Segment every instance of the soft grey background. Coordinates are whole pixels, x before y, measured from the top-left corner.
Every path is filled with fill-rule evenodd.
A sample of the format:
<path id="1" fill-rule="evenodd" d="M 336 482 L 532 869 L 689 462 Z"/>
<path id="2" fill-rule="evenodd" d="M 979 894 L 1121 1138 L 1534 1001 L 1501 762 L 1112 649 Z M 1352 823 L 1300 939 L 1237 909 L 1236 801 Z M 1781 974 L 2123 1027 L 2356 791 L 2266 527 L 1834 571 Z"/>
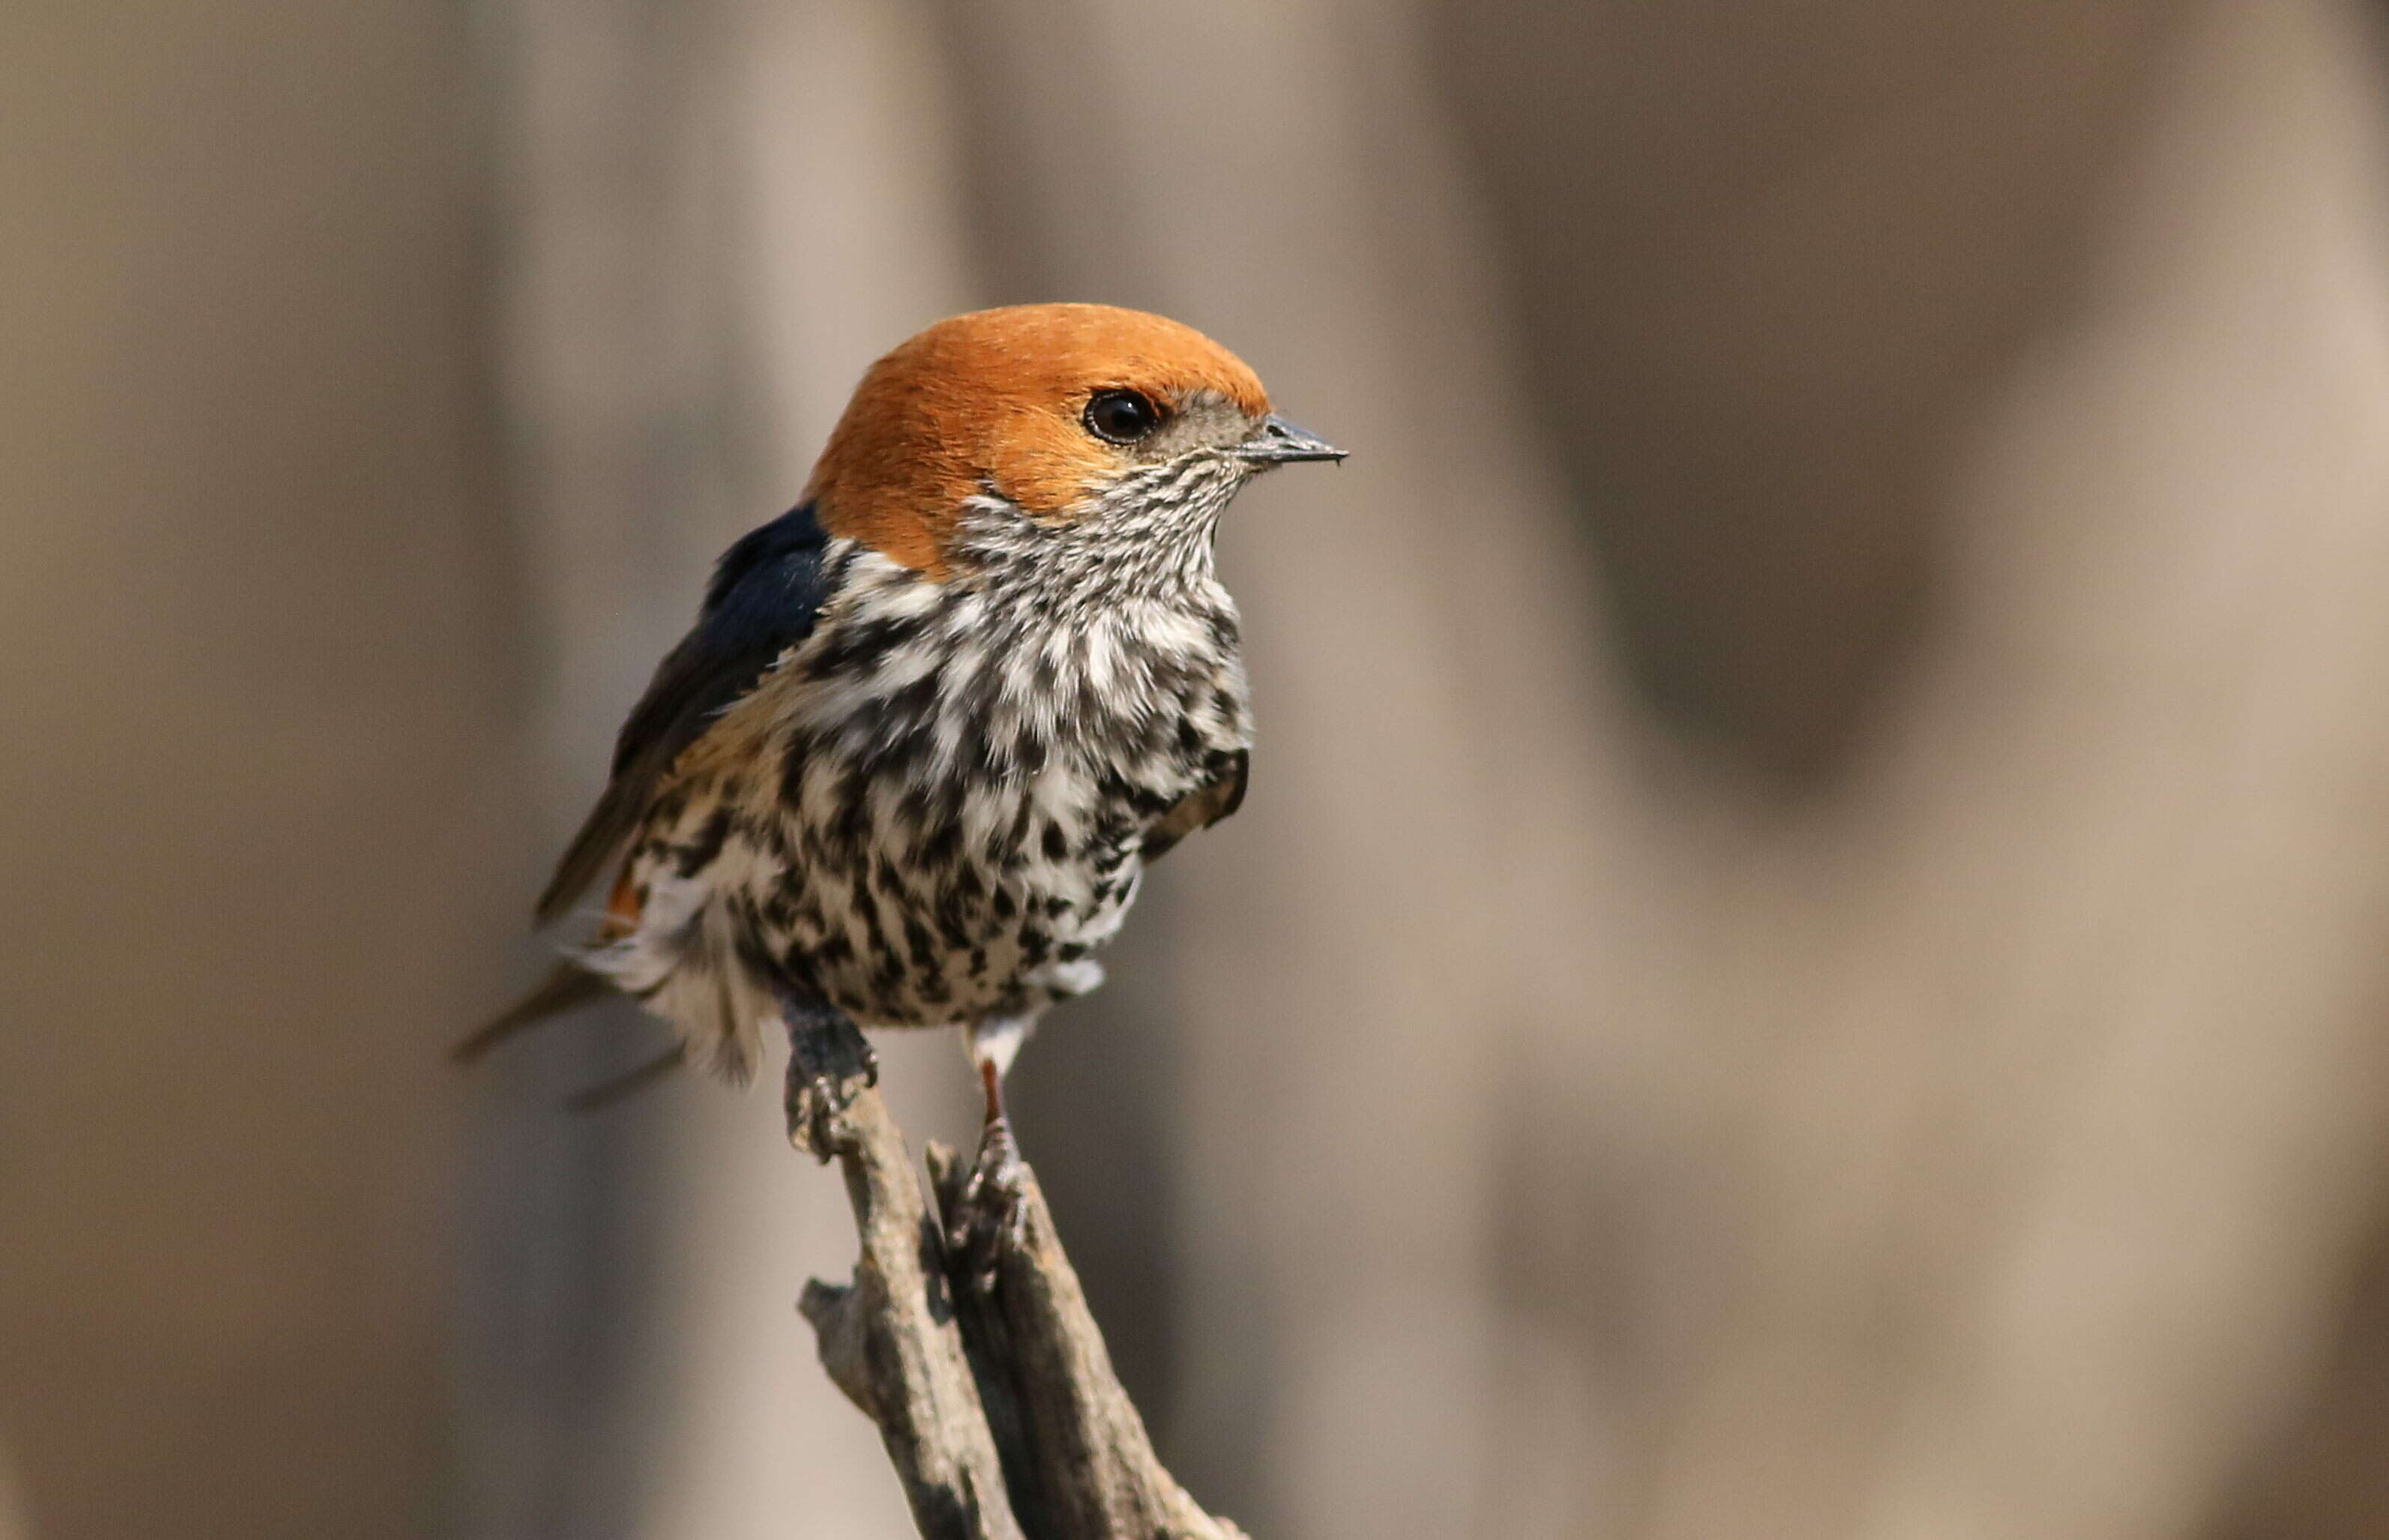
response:
<path id="1" fill-rule="evenodd" d="M 794 1296 L 851 1256 L 837 1183 L 781 1145 L 773 1097 L 685 1084 L 593 1121 L 554 1105 L 650 1041 L 627 1014 L 591 1021 L 456 1077 L 441 1046 L 537 968 L 526 899 L 596 783 L 609 733 L 727 541 L 788 503 L 856 374 L 926 321 L 983 302 L 1079 297 L 1166 310 L 1242 350 L 1289 413 L 1356 452 L 1342 470 L 1277 477 L 1239 503 L 1222 555 L 1246 612 L 1265 734 L 1246 809 L 1163 868 L 1103 995 L 1055 1017 L 1018 1071 L 1024 1137 L 1167 1457 L 1204 1500 L 1272 1540 L 1367 1535 L 2199 1540 L 2389 1534 L 2389 86 L 2377 13 L 2350 0 L 1521 0 L 1126 7 L 1046 0 L 487 0 L 476 5 L 26 2 L 0 11 L 0 1536 L 894 1537 L 907 1532 L 873 1433 L 817 1374 Z M 949 1042 L 887 1045 L 901 1110 L 922 1129 L 966 1127 L 969 1088 Z"/>

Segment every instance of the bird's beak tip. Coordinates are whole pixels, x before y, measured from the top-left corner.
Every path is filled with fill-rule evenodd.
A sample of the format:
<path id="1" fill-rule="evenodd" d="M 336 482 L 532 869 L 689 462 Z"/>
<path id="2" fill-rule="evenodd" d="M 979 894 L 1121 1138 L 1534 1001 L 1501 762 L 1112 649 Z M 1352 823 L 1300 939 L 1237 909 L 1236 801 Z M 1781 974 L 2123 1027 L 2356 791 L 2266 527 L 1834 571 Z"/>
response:
<path id="1" fill-rule="evenodd" d="M 1237 449 L 1239 456 L 1259 467 L 1295 462 L 1327 461 L 1341 463 L 1348 452 L 1275 414 L 1269 414 L 1255 434 Z"/>

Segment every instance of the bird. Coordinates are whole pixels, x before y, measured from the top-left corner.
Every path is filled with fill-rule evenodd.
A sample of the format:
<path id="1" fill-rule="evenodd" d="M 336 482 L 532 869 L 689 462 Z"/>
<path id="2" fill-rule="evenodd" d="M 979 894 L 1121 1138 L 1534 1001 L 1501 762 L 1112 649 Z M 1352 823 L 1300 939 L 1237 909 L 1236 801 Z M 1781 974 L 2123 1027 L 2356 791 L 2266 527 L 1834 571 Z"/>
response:
<path id="1" fill-rule="evenodd" d="M 862 377 L 794 508 L 734 542 L 713 570 L 693 628 L 664 658 L 617 736 L 608 782 L 534 909 L 542 927 L 586 916 L 547 980 L 455 1049 L 467 1061 L 527 1026 L 612 992 L 632 996 L 675 1031 L 671 1050 L 582 1099 L 594 1104 L 691 1061 L 739 1084 L 756 1075 L 766 1033 L 830 1022 L 869 1028 L 960 1027 L 978 1074 L 988 1129 L 1008 1138 L 1003 1080 L 1043 1012 L 1103 982 L 1097 953 L 1118 931 L 1150 864 L 1244 802 L 1254 731 L 1236 605 L 1214 572 L 1215 534 L 1232 498 L 1256 476 L 1290 463 L 1343 461 L 1346 452 L 1280 416 L 1252 368 L 1198 330 L 1156 314 L 1092 303 L 1044 303 L 984 310 L 939 320 L 883 356 Z"/>

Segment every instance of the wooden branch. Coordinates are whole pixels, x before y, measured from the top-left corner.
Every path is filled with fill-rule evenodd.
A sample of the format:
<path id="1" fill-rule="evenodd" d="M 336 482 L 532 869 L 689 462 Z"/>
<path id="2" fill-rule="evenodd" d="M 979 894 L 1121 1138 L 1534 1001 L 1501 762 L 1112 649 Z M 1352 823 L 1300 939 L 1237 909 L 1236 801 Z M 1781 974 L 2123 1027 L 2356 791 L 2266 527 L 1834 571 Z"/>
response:
<path id="1" fill-rule="evenodd" d="M 1246 1540 L 1236 1525 L 1205 1512 L 1158 1462 L 1142 1419 L 1118 1380 L 1032 1170 L 1018 1165 L 1009 1215 L 973 1213 L 985 1200 L 972 1186 L 973 1168 L 942 1146 L 931 1144 L 927 1160 L 948 1234 L 977 1237 L 970 1277 L 955 1279 L 965 1344 L 994 1427 L 1023 1525 L 1041 1540 L 1111 1540 L 1124 1536 L 1197 1540 Z M 990 1159 L 983 1146 L 977 1169 L 986 1171 Z"/>
<path id="2" fill-rule="evenodd" d="M 984 1143 L 974 1165 L 934 1144 L 927 1152 L 939 1205 L 933 1214 L 901 1133 L 878 1094 L 857 1042 L 801 1047 L 790 1078 L 790 1136 L 798 1147 L 841 1163 L 862 1251 L 850 1285 L 810 1281 L 798 1307 L 815 1329 L 823 1365 L 845 1394 L 877 1423 L 923 1536 L 935 1540 L 1246 1540 L 1236 1526 L 1204 1512 L 1156 1460 L 1142 1419 L 1119 1383 L 1034 1176 L 1005 1150 Z"/>
<path id="3" fill-rule="evenodd" d="M 852 1042 L 834 1041 L 826 1052 L 806 1053 L 808 1033 L 798 1034 L 787 1100 L 790 1139 L 799 1149 L 839 1161 L 857 1223 L 862 1253 L 850 1285 L 810 1281 L 798 1307 L 816 1330 L 820 1357 L 835 1383 L 877 1424 L 924 1540 L 1023 1540 L 1007 1495 L 998 1454 L 976 1391 L 947 1279 L 942 1239 L 929 1213 L 901 1134 L 877 1090 L 868 1050 L 850 1025 Z"/>

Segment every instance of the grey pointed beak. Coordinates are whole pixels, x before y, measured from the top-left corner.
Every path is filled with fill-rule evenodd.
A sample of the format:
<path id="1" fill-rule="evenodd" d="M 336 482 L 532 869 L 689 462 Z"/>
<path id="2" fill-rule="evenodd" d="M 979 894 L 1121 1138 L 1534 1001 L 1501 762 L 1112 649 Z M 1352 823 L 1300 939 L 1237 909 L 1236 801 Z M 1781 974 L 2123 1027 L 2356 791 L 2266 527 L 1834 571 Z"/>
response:
<path id="1" fill-rule="evenodd" d="M 1273 413 L 1264 419 L 1258 430 L 1233 451 L 1237 456 L 1259 467 L 1292 462 L 1313 461 L 1341 461 L 1348 452 Z"/>

